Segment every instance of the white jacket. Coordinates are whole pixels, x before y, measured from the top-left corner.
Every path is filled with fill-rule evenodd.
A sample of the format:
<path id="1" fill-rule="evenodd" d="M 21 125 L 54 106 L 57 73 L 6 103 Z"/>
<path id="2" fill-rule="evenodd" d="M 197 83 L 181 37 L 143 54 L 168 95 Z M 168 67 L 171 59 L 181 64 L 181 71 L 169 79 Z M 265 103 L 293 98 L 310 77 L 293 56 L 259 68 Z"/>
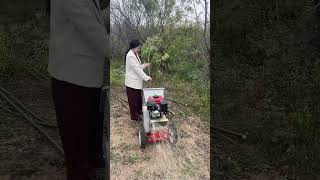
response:
<path id="1" fill-rule="evenodd" d="M 143 64 L 142 66 L 140 59 L 135 56 L 134 52 L 131 50 L 127 53 L 126 58 L 126 65 L 125 70 L 126 68 L 125 79 L 125 85 L 128 87 L 135 89 L 142 89 L 143 85 L 143 80 L 146 81 L 147 81 L 149 76 L 144 73 L 143 69 L 145 68 Z"/>

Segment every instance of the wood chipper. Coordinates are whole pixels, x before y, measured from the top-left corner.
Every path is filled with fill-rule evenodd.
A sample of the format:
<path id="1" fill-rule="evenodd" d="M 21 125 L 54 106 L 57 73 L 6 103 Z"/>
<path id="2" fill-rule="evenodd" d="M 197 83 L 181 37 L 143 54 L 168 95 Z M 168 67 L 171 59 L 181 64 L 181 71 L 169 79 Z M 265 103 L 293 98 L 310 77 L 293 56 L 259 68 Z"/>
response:
<path id="1" fill-rule="evenodd" d="M 139 131 L 139 144 L 140 148 L 145 148 L 148 143 L 154 143 L 164 141 L 168 141 L 172 144 L 176 143 L 178 139 L 177 131 L 174 123 L 169 120 L 168 116 L 170 112 L 168 108 L 168 104 L 164 98 L 164 94 L 165 88 L 144 88 L 142 91 L 143 94 L 142 97 L 143 124 Z"/>

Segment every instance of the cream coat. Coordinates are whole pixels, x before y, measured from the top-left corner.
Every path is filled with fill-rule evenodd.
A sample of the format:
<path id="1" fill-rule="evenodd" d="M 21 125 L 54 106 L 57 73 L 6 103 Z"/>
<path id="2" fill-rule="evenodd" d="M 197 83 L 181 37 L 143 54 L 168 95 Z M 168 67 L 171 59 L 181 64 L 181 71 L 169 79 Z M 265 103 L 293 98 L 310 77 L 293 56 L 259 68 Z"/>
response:
<path id="1" fill-rule="evenodd" d="M 110 37 L 104 26 L 104 22 L 100 13 L 100 8 L 98 0 L 91 1 L 87 0 L 51 0 L 50 25 L 49 58 L 48 67 L 48 71 L 50 75 L 57 79 L 81 86 L 88 87 L 102 87 L 104 77 L 103 72 L 103 67 L 105 58 L 110 56 L 110 48 L 109 39 Z"/>
<path id="2" fill-rule="evenodd" d="M 147 81 L 149 76 L 145 74 L 143 70 L 145 67 L 145 66 L 141 64 L 141 62 L 139 58 L 137 58 L 132 50 L 131 50 L 127 53 L 126 58 L 126 66 L 125 81 L 125 85 L 128 87 L 135 89 L 142 89 L 143 85 L 143 81 Z"/>

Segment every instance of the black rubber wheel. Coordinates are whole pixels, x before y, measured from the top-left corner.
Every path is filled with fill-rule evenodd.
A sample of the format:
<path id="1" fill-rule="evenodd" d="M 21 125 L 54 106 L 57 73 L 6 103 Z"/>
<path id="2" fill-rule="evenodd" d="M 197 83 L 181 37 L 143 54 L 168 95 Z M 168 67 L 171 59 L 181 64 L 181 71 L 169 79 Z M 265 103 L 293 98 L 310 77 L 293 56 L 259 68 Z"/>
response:
<path id="1" fill-rule="evenodd" d="M 141 149 L 145 149 L 147 142 L 147 136 L 145 132 L 144 127 L 142 126 L 139 131 L 139 136 L 138 134 L 139 141 L 139 145 Z"/>
<path id="2" fill-rule="evenodd" d="M 177 143 L 178 139 L 178 135 L 176 127 L 174 124 L 170 124 L 168 127 L 169 137 L 169 142 L 173 145 Z"/>

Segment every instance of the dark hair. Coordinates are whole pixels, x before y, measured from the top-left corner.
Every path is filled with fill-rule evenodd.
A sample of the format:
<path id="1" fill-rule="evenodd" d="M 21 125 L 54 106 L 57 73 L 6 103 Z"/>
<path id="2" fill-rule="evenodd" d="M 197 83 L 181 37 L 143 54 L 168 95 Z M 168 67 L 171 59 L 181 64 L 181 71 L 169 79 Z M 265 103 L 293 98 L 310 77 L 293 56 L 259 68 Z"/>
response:
<path id="1" fill-rule="evenodd" d="M 137 47 L 141 45 L 140 41 L 136 39 L 134 39 L 130 41 L 130 45 L 128 46 L 130 46 L 128 50 L 127 50 L 125 54 L 125 58 L 123 59 L 125 59 L 124 64 L 125 66 L 126 60 L 126 56 L 128 52 L 132 49 Z"/>
<path id="2" fill-rule="evenodd" d="M 137 47 L 141 45 L 142 44 L 138 41 L 140 40 L 135 39 L 131 41 L 130 44 L 130 49 L 136 48 Z"/>

